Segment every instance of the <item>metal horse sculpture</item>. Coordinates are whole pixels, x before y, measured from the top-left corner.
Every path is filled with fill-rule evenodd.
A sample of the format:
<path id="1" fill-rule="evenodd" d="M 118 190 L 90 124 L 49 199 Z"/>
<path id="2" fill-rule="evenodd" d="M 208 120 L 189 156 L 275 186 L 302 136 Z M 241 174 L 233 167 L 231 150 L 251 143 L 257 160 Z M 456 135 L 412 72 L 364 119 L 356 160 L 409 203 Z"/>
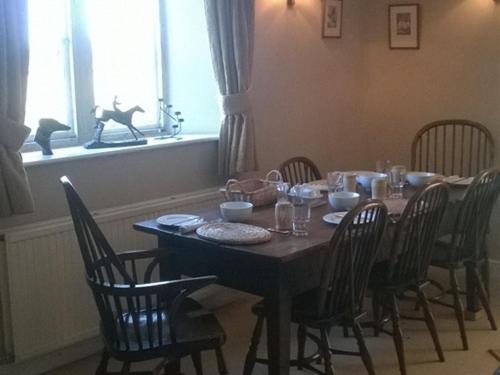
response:
<path id="1" fill-rule="evenodd" d="M 138 129 L 132 125 L 132 117 L 135 112 L 145 112 L 140 106 L 135 106 L 131 108 L 126 111 L 121 111 L 118 107 L 121 103 L 118 102 L 116 96 L 113 101 L 113 106 L 114 110 L 110 110 L 102 109 L 102 113 L 97 117 L 96 115 L 96 130 L 97 128 L 95 139 L 96 142 L 101 142 L 101 136 L 104 129 L 105 124 L 104 123 L 110 120 L 113 120 L 118 123 L 127 127 L 137 141 L 137 138 L 136 132 L 143 136 L 145 135 Z M 95 115 L 97 114 L 97 110 L 101 106 L 96 106 L 92 109 L 91 113 Z"/>

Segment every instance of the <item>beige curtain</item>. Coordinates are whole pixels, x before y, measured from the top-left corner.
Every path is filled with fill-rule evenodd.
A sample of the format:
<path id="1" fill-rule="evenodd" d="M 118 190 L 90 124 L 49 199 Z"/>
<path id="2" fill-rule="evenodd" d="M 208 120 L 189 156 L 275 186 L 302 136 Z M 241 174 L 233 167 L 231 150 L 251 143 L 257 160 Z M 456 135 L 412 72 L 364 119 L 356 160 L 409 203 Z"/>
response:
<path id="1" fill-rule="evenodd" d="M 28 46 L 28 33 L 27 0 L 0 0 L 0 7 L 0 217 L 32 212 L 33 204 L 31 193 L 19 151 L 30 132 L 29 128 L 23 125 L 24 121 L 29 57 Z"/>
<path id="2" fill-rule="evenodd" d="M 250 87 L 254 38 L 254 0 L 205 0 L 205 6 L 213 67 L 222 97 L 222 104 L 224 115 L 220 132 L 219 149 L 219 174 L 226 177 L 235 175 L 239 173 L 257 170 L 257 163 L 255 147 L 254 122 L 248 91 Z"/>

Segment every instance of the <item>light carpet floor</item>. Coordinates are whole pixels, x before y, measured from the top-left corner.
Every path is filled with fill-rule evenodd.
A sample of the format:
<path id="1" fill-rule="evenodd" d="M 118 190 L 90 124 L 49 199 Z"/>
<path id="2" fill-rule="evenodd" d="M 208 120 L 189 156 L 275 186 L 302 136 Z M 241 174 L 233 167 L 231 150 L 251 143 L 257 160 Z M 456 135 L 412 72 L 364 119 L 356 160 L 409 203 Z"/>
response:
<path id="1" fill-rule="evenodd" d="M 461 350 L 461 343 L 455 318 L 452 310 L 435 305 L 432 305 L 445 355 L 446 362 L 439 362 L 424 322 L 403 321 L 403 328 L 405 336 L 405 349 L 408 374 L 442 375 L 446 374 L 461 375 L 493 375 L 500 365 L 495 358 L 488 353 L 489 349 L 500 349 L 500 331 L 492 331 L 485 316 L 474 322 L 466 322 L 470 349 L 466 351 Z M 243 363 L 256 318 L 250 313 L 250 308 L 259 298 L 241 293 L 241 299 L 217 310 L 216 313 L 227 333 L 228 341 L 223 348 L 230 374 L 242 374 Z M 388 375 L 399 374 L 398 366 L 392 338 L 386 335 L 373 338 L 371 330 L 366 329 L 365 333 L 367 345 L 374 361 L 377 374 Z M 95 355 L 50 372 L 45 375 L 93 375 L 100 356 Z M 352 375 L 367 374 L 359 357 L 334 356 L 336 375 Z M 497 320 L 500 324 L 500 265 L 494 264 L 491 271 L 492 304 Z M 356 349 L 356 344 L 352 338 L 343 338 L 340 331 L 336 330 L 331 333 L 332 344 L 341 349 Z M 217 374 L 214 353 L 203 353 L 203 362 L 205 374 Z M 187 358 L 182 360 L 182 371 L 187 375 L 194 375 L 191 361 Z M 291 344 L 292 356 L 296 353 L 295 327 L 292 327 L 292 340 Z M 266 367 L 257 364 L 254 371 L 255 375 L 267 374 Z M 413 303 L 403 303 L 402 312 L 413 312 Z M 152 369 L 151 362 L 135 366 L 133 369 Z M 260 347 L 260 353 L 265 355 L 265 335 Z M 292 369 L 290 374 L 308 374 L 309 372 Z M 433 275 L 441 278 L 443 274 L 433 271 Z M 117 363 L 112 363 L 112 369 L 116 370 L 119 368 Z"/>

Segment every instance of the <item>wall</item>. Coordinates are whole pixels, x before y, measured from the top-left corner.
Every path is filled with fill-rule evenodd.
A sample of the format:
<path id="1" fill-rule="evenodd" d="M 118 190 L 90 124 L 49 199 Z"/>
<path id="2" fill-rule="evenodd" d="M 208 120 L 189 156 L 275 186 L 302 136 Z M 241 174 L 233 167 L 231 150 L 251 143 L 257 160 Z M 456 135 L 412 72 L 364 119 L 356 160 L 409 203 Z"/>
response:
<path id="1" fill-rule="evenodd" d="M 363 13 L 365 59 L 364 64 L 365 77 L 363 117 L 367 138 L 372 139 L 367 150 L 373 160 L 385 158 L 408 165 L 410 161 L 410 143 L 415 132 L 426 123 L 439 119 L 452 118 L 462 118 L 476 120 L 487 126 L 493 134 L 497 146 L 496 165 L 500 165 L 500 45 L 498 38 L 500 34 L 500 5 L 491 0 L 421 0 L 421 32 L 420 49 L 414 51 L 390 50 L 388 46 L 387 5 L 395 2 L 388 0 L 366 1 Z M 500 234 L 493 229 L 491 242 L 495 258 L 500 258 Z M 491 228 L 497 228 L 500 224 L 500 209 L 496 209 Z"/>
<path id="2" fill-rule="evenodd" d="M 367 141 L 363 134 L 365 130 L 360 115 L 360 91 L 363 78 L 362 63 L 362 27 L 360 15 L 363 11 L 363 1 L 344 1 L 342 39 L 321 39 L 321 19 L 323 3 L 319 0 L 296 0 L 294 8 L 287 8 L 285 0 L 257 0 L 256 38 L 252 95 L 257 126 L 257 139 L 260 167 L 264 171 L 277 167 L 281 162 L 290 157 L 300 155 L 308 156 L 317 163 L 322 171 L 352 168 L 357 168 L 366 163 L 368 155 L 364 153 Z"/>

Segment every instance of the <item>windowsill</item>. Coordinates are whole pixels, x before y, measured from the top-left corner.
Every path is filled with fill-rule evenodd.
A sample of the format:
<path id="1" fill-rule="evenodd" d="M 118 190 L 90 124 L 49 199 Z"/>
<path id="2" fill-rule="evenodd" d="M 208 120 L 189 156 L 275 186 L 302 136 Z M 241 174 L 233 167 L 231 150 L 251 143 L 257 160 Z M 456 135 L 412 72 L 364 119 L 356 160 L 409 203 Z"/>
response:
<path id="1" fill-rule="evenodd" d="M 44 156 L 41 151 L 26 152 L 22 153 L 24 167 L 28 167 L 52 163 L 63 162 L 80 159 L 91 158 L 136 152 L 161 148 L 166 148 L 175 147 L 218 140 L 218 135 L 206 134 L 201 135 L 189 134 L 187 135 L 180 135 L 181 139 L 161 139 L 147 138 L 148 143 L 144 145 L 122 147 L 95 149 L 86 149 L 82 146 L 78 146 L 55 149 L 53 149 L 53 155 Z"/>

